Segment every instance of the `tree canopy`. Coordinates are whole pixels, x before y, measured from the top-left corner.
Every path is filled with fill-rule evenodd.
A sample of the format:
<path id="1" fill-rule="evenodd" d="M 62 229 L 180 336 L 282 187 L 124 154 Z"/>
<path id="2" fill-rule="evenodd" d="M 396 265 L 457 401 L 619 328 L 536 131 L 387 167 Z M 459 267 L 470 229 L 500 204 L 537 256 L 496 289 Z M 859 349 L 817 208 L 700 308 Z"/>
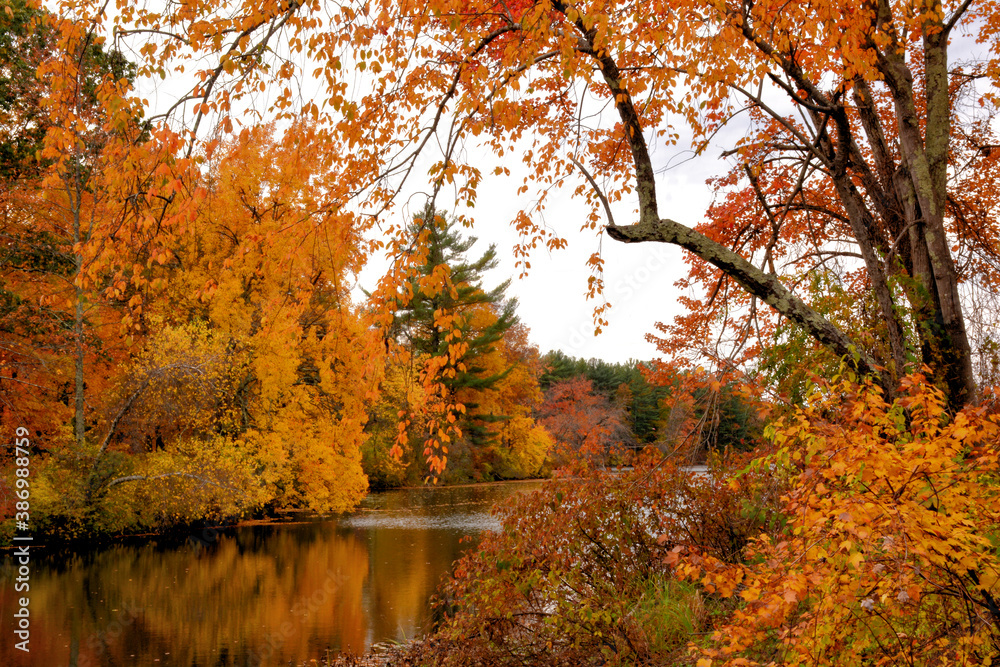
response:
<path id="1" fill-rule="evenodd" d="M 785 319 L 862 372 L 876 372 L 890 392 L 908 363 L 926 363 L 957 406 L 976 397 L 975 360 L 959 288 L 994 285 L 996 155 L 991 125 L 995 110 L 997 10 L 992 2 L 836 2 L 824 8 L 768 2 L 689 2 L 428 0 L 424 2 L 345 4 L 187 3 L 183 6 L 133 5 L 106 16 L 102 4 L 63 3 L 59 11 L 137 60 L 139 77 L 171 77 L 174 87 L 191 82 L 174 104 L 149 105 L 148 118 L 177 153 L 188 158 L 213 139 L 208 125 L 234 131 L 247 121 L 241 112 L 264 90 L 270 102 L 254 111 L 279 118 L 312 117 L 337 157 L 338 182 L 324 194 L 331 206 L 351 207 L 383 221 L 383 244 L 392 252 L 406 242 L 406 227 L 388 217 L 398 193 L 425 180 L 432 203 L 448 195 L 463 219 L 484 179 L 473 143 L 506 160 L 523 160 L 525 206 L 513 222 L 524 238 L 517 252 L 525 269 L 531 247 L 560 248 L 573 228 L 605 226 L 613 240 L 678 244 L 693 256 L 691 280 L 707 293 L 690 301 L 691 316 L 663 328 L 668 350 L 691 343 L 705 327 L 722 327 L 729 345 L 711 351 L 736 363 L 747 363 Z M 744 130 L 726 151 L 727 171 L 716 183 L 720 196 L 703 222 L 678 222 L 659 214 L 656 153 L 690 133 L 696 153 L 738 122 Z M 590 214 L 567 229 L 546 227 L 541 218 L 554 187 L 565 186 L 590 204 Z M 818 270 L 828 271 L 853 303 L 832 310 L 801 287 Z M 309 98 L 296 96 L 294 81 L 311 76 L 320 90 Z M 594 254 L 591 294 L 600 294 L 602 258 Z M 956 39 L 964 49 L 957 59 L 948 55 Z M 973 41 L 982 45 L 979 58 L 967 47 Z"/>

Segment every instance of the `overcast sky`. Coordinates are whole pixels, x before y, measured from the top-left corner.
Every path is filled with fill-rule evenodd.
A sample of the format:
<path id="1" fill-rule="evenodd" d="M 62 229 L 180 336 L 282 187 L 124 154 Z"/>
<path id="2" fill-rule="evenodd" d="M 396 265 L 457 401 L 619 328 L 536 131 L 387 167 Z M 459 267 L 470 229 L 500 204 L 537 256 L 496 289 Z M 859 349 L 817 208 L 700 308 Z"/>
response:
<path id="1" fill-rule="evenodd" d="M 519 280 L 511 250 L 517 242 L 517 233 L 507 225 L 521 208 L 530 207 L 532 192 L 518 199 L 515 194 L 525 172 L 507 161 L 512 173 L 511 179 L 491 177 L 493 158 L 484 152 L 482 170 L 484 174 L 473 215 L 477 226 L 463 231 L 480 239 L 467 254 L 471 260 L 480 257 L 490 243 L 496 244 L 500 265 L 485 276 L 484 287 L 489 288 L 512 278 L 507 294 L 519 300 L 518 315 L 530 330 L 530 339 L 541 351 L 560 350 L 572 356 L 622 362 L 630 359 L 647 360 L 660 357 L 654 345 L 644 340 L 658 322 L 669 322 L 678 311 L 680 290 L 673 283 L 687 273 L 681 249 L 667 244 L 623 244 L 604 236 L 602 242 L 593 230 L 579 231 L 586 214 L 584 205 L 570 197 L 575 182 L 548 202 L 544 222 L 569 241 L 568 248 L 551 253 L 541 249 L 534 252 L 528 277 Z M 700 222 L 714 195 L 704 183 L 708 177 L 719 174 L 727 166 L 718 158 L 722 148 L 714 148 L 695 159 L 684 160 L 690 153 L 682 142 L 677 148 L 658 148 L 652 155 L 655 169 L 662 170 L 658 182 L 659 214 L 692 226 Z M 586 298 L 589 269 L 586 258 L 601 248 L 605 262 L 606 297 L 612 306 L 606 317 L 609 324 L 599 336 L 594 336 L 593 311 L 595 302 Z M 359 280 L 365 289 L 372 290 L 385 264 L 374 258 Z M 634 222 L 629 206 L 622 205 L 613 209 L 618 225 Z"/>
<path id="2" fill-rule="evenodd" d="M 509 292 L 519 300 L 519 316 L 531 331 L 531 339 L 543 352 L 557 348 L 572 356 L 603 359 L 607 361 L 644 360 L 658 356 L 655 347 L 644 339 L 658 321 L 669 321 L 678 310 L 677 301 L 678 289 L 672 284 L 686 272 L 681 249 L 664 244 L 623 244 L 606 237 L 601 241 L 592 230 L 578 231 L 586 213 L 582 205 L 564 196 L 565 205 L 548 205 L 546 221 L 570 242 L 568 248 L 549 254 L 543 250 L 536 253 L 528 277 L 517 279 L 511 251 L 516 235 L 501 222 L 511 219 L 521 204 L 499 191 L 491 191 L 487 184 L 477 208 L 477 217 L 483 222 L 494 217 L 499 224 L 477 225 L 479 245 L 494 242 L 503 262 L 487 279 L 490 285 L 514 276 Z M 664 175 L 659 186 L 662 215 L 689 223 L 699 220 L 711 198 L 703 176 L 693 171 L 675 170 Z M 586 300 L 587 280 L 591 272 L 586 265 L 587 258 L 598 249 L 602 250 L 605 263 L 605 296 L 612 306 L 607 317 L 609 324 L 600 336 L 594 337 L 593 310 L 596 302 Z M 618 224 L 631 223 L 625 209 L 615 212 Z"/>

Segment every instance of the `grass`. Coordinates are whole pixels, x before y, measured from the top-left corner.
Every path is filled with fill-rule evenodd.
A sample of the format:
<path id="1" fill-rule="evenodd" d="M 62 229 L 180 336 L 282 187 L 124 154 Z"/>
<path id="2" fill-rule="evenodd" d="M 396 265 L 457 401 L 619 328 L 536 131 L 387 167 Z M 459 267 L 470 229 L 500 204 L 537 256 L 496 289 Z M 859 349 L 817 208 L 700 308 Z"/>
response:
<path id="1" fill-rule="evenodd" d="M 649 579 L 632 615 L 640 634 L 647 644 L 649 655 L 656 656 L 675 655 L 693 639 L 695 635 L 702 632 L 710 616 L 704 597 L 693 583 L 680 581 L 666 575 Z"/>

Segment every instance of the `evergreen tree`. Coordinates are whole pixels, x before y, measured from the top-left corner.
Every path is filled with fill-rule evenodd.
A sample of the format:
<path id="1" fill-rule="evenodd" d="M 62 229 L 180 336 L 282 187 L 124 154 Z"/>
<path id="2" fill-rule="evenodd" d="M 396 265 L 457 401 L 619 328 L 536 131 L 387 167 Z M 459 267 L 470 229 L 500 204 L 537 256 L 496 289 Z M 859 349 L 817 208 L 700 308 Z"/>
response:
<path id="1" fill-rule="evenodd" d="M 552 350 L 545 354 L 542 359 L 544 369 L 539 379 L 540 386 L 547 390 L 552 384 L 580 375 L 587 375 L 587 361 L 571 357 L 560 350 Z"/>
<path id="2" fill-rule="evenodd" d="M 463 238 L 455 220 L 429 207 L 414 218 L 410 228 L 414 238 L 427 233 L 427 255 L 411 280 L 413 298 L 399 309 L 395 324 L 396 335 L 417 355 L 428 357 L 447 356 L 452 342 L 448 332 L 455 327 L 463 333 L 461 339 L 467 346 L 454 375 L 442 380 L 452 398 L 464 389 L 466 395 L 488 391 L 510 372 L 510 368 L 488 370 L 480 361 L 493 350 L 504 335 L 516 322 L 516 299 L 506 299 L 504 294 L 509 284 L 509 279 L 488 292 L 482 287 L 481 280 L 483 274 L 497 265 L 496 247 L 492 244 L 479 259 L 467 260 L 466 254 L 476 242 L 476 237 Z M 460 417 L 460 427 L 470 445 L 481 446 L 489 440 L 488 423 L 506 419 L 504 415 L 477 413 L 478 402 L 465 399 L 466 414 Z M 420 288 L 422 280 L 440 273 L 443 268 L 449 278 L 444 287 L 439 289 Z M 451 313 L 457 320 L 457 326 L 445 328 L 438 325 L 436 313 Z M 484 323 L 482 317 L 474 318 L 473 314 L 486 308 L 493 313 Z"/>

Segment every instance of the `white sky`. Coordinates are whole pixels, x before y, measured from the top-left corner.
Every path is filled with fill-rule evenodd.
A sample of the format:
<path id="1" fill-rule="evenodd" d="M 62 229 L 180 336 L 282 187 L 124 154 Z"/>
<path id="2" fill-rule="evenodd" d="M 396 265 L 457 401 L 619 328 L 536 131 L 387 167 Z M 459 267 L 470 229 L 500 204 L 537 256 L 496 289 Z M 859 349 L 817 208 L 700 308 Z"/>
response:
<path id="1" fill-rule="evenodd" d="M 574 201 L 566 194 L 548 203 L 545 220 L 570 242 L 567 248 L 556 252 L 536 251 L 528 276 L 518 280 L 511 249 L 517 240 L 515 232 L 505 225 L 527 201 L 518 201 L 509 195 L 515 188 L 495 188 L 486 178 L 475 211 L 477 226 L 472 232 L 480 239 L 469 255 L 477 258 L 490 242 L 496 244 L 501 263 L 484 280 L 487 288 L 513 277 L 508 293 L 519 300 L 518 315 L 531 331 L 531 339 L 543 353 L 557 348 L 572 356 L 618 362 L 633 359 L 647 360 L 659 356 L 655 347 L 644 339 L 658 321 L 670 321 L 679 310 L 674 282 L 687 273 L 680 248 L 663 244 L 624 244 L 606 237 L 599 239 L 593 230 L 578 231 L 586 215 L 583 205 Z M 712 198 L 704 180 L 708 172 L 694 169 L 676 169 L 662 176 L 659 185 L 661 214 L 690 224 L 699 220 Z M 586 299 L 587 281 L 590 274 L 586 258 L 601 248 L 605 262 L 605 296 L 612 306 L 606 317 L 609 323 L 601 335 L 594 337 L 593 311 L 596 301 Z M 631 222 L 624 208 L 614 211 L 619 225 Z"/>
<path id="2" fill-rule="evenodd" d="M 579 231 L 587 212 L 584 205 L 570 197 L 575 181 L 559 192 L 550 194 L 543 221 L 569 242 L 567 248 L 551 253 L 539 248 L 531 258 L 529 276 L 519 280 L 511 250 L 518 240 L 516 232 L 507 225 L 520 209 L 532 207 L 532 191 L 519 198 L 514 195 L 528 169 L 509 152 L 504 164 L 512 171 L 509 178 L 490 176 L 496 158 L 484 151 L 481 169 L 484 175 L 473 214 L 477 224 L 463 233 L 479 238 L 477 244 L 466 254 L 471 260 L 480 257 L 490 243 L 496 244 L 499 266 L 485 275 L 483 283 L 487 290 L 508 279 L 512 279 L 506 295 L 517 298 L 519 319 L 530 329 L 530 339 L 542 353 L 558 349 L 573 357 L 602 359 L 612 363 L 661 357 L 655 346 L 644 339 L 657 322 L 670 322 L 682 309 L 677 300 L 681 292 L 673 283 L 688 273 L 681 248 L 666 244 L 623 244 L 605 236 L 601 240 L 593 230 Z M 694 227 L 702 218 L 714 195 L 704 181 L 727 168 L 719 158 L 724 143 L 733 141 L 732 132 L 723 132 L 716 138 L 721 142 L 696 159 L 685 160 L 691 153 L 683 139 L 674 147 L 657 147 L 652 153 L 654 168 L 663 170 L 658 179 L 657 188 L 660 215 Z M 590 272 L 586 259 L 601 249 L 605 263 L 605 297 L 612 307 L 605 314 L 608 324 L 600 335 L 594 336 L 593 310 L 597 302 L 585 298 Z M 360 287 L 372 291 L 386 264 L 374 257 L 360 277 Z M 613 206 L 616 224 L 628 224 L 635 221 L 629 205 Z M 452 211 L 447 199 L 439 199 L 440 207 Z"/>

